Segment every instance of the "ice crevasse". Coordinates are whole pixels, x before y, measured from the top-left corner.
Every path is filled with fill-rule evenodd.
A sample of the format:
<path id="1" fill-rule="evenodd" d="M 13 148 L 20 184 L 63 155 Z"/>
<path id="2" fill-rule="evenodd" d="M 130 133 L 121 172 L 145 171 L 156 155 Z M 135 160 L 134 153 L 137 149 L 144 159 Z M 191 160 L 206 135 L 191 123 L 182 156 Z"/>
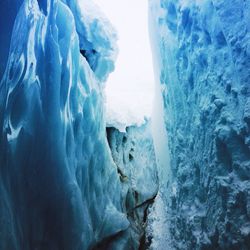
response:
<path id="1" fill-rule="evenodd" d="M 2 18 L 6 17 L 6 26 L 1 25 L 1 29 L 7 36 L 1 36 L 5 47 L 1 46 L 0 121 L 0 191 L 1 195 L 0 208 L 0 249 L 85 249 L 97 247 L 99 243 L 118 234 L 130 225 L 122 211 L 121 191 L 119 177 L 111 156 L 106 139 L 103 111 L 103 83 L 114 67 L 114 60 L 116 56 L 116 35 L 108 21 L 98 13 L 90 1 L 26 0 L 24 1 L 5 2 L 6 10 L 13 9 L 7 17 L 4 8 L 0 10 Z"/>
<path id="2" fill-rule="evenodd" d="M 155 69 L 157 96 L 152 120 L 153 126 L 153 140 L 150 132 L 150 121 L 143 118 L 129 125 L 110 114 L 108 122 L 104 114 L 104 104 L 103 89 L 109 73 L 114 70 L 114 63 L 117 54 L 116 33 L 109 22 L 92 2 L 87 0 L 4 0 L 0 9 L 0 213 L 0 249 L 8 250 L 19 249 L 52 249 L 107 249 L 146 248 L 161 250 L 176 249 L 237 249 L 248 250 L 250 245 L 250 45 L 250 0 L 149 0 L 150 28 Z"/>

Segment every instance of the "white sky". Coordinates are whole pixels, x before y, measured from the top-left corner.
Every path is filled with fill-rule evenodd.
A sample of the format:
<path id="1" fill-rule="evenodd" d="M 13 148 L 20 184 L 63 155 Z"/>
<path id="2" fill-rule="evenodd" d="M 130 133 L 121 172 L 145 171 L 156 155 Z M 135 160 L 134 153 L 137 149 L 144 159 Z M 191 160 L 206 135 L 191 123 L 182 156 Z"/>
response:
<path id="1" fill-rule="evenodd" d="M 115 95 L 121 99 L 125 99 L 130 98 L 127 101 L 134 105 L 136 104 L 130 102 L 136 102 L 144 100 L 145 105 L 149 107 L 151 105 L 154 93 L 154 87 L 153 70 L 149 40 L 148 29 L 148 11 L 147 0 L 94 0 L 95 3 L 101 7 L 101 9 L 114 26 L 118 32 L 118 39 L 119 54 L 116 63 L 116 69 L 109 77 L 106 88 L 107 92 L 107 99 L 111 98 Z M 132 91 L 135 98 L 130 97 L 129 92 Z M 147 98 L 145 95 L 144 95 L 146 91 Z M 138 99 L 136 97 L 138 92 Z"/>

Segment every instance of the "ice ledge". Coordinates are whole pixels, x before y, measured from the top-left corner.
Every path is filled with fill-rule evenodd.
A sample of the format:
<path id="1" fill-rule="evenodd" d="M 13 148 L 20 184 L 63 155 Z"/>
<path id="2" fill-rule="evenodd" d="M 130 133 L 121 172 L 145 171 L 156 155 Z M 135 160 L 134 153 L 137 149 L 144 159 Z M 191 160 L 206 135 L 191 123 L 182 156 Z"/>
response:
<path id="1" fill-rule="evenodd" d="M 148 91 L 141 90 L 139 93 L 135 91 L 107 91 L 106 96 L 106 127 L 113 127 L 117 129 L 121 132 L 126 132 L 126 127 L 135 126 L 139 127 L 146 123 L 151 117 L 152 109 L 152 94 Z"/>
<path id="2" fill-rule="evenodd" d="M 79 35 L 80 50 L 84 51 L 85 54 L 90 65 L 96 76 L 101 82 L 105 82 L 110 73 L 114 70 L 114 63 L 117 57 L 118 52 L 117 41 L 117 35 L 116 31 L 112 25 L 99 8 L 94 2 L 86 0 L 62 0 L 71 10 L 73 14 L 75 21 L 77 34 Z"/>

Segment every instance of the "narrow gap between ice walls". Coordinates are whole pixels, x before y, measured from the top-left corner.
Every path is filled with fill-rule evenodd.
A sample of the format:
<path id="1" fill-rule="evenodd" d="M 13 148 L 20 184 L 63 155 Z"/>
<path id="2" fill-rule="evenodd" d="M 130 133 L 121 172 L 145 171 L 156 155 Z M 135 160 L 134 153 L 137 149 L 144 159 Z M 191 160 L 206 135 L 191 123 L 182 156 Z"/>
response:
<path id="1" fill-rule="evenodd" d="M 151 244 L 151 237 L 146 230 L 149 210 L 158 192 L 159 185 L 155 154 L 151 132 L 151 123 L 149 118 L 134 116 L 135 121 L 112 127 L 107 128 L 110 151 L 106 137 L 103 90 L 106 79 L 113 69 L 117 52 L 116 41 L 116 34 L 109 22 L 90 1 L 48 1 L 27 0 L 12 3 L 16 10 L 11 17 L 10 26 L 0 27 L 7 37 L 1 37 L 4 42 L 0 52 L 3 56 L 1 62 L 2 68 L 0 90 L 0 126 L 1 132 L 0 149 L 0 175 L 1 179 L 0 190 L 2 197 L 0 208 L 1 228 L 0 249 L 124 249 L 130 248 L 145 249 Z"/>
<path id="2" fill-rule="evenodd" d="M 124 249 L 148 249 L 151 244 L 153 227 L 149 229 L 148 220 L 151 209 L 159 189 L 159 181 L 157 164 L 152 134 L 152 123 L 151 118 L 154 89 L 154 82 L 148 33 L 147 14 L 147 2 L 142 0 L 137 2 L 129 1 L 118 2 L 107 0 L 94 1 L 99 5 L 116 27 L 118 32 L 118 44 L 119 52 L 114 72 L 109 76 L 106 89 L 106 110 L 107 136 L 113 159 L 117 167 L 117 171 L 120 177 L 122 189 L 123 205 L 125 211 L 130 222 L 130 227 L 122 236 L 123 245 Z M 151 216 L 152 222 L 156 219 Z M 148 43 L 148 47 L 143 45 Z M 129 19 L 127 15 L 129 12 Z"/>
<path id="3" fill-rule="evenodd" d="M 108 21 L 90 0 L 19 0 L 3 2 L 0 9 L 0 56 L 0 209 L 0 249 L 51 249 L 55 250 L 68 249 L 125 249 L 129 247 L 139 249 L 249 249 L 250 241 L 250 81 L 249 26 L 250 0 L 195 1 L 150 0 L 150 26 L 155 69 L 156 89 L 156 100 L 152 119 L 137 112 L 130 123 L 132 117 L 126 113 L 126 104 L 122 110 L 124 120 L 105 109 L 104 87 L 106 79 L 113 70 L 117 52 L 117 34 Z M 130 12 L 125 12 L 124 22 Z"/>

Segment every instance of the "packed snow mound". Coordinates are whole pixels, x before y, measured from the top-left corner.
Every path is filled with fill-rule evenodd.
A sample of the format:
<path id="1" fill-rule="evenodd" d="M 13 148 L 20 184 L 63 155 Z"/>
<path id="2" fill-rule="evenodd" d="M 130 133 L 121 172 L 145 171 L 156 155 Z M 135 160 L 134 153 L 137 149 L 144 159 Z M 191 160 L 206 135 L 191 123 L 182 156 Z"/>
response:
<path id="1" fill-rule="evenodd" d="M 250 117 L 250 25 L 250 1 L 206 0 L 183 0 L 179 1 L 169 0 L 150 0 L 150 19 L 153 45 L 156 63 L 156 71 L 158 82 L 161 87 L 164 105 L 165 126 L 168 131 L 172 178 L 165 180 L 169 187 L 165 191 L 170 221 L 166 224 L 170 229 L 173 244 L 176 249 L 249 249 L 250 243 Z"/>
<path id="2" fill-rule="evenodd" d="M 126 132 L 126 127 L 136 126 L 139 127 L 146 123 L 150 119 L 152 112 L 152 106 L 153 100 L 152 93 L 148 90 L 143 90 L 137 91 L 123 90 L 125 91 L 119 90 L 112 90 L 106 91 L 106 127 L 112 127 L 116 128 L 121 132 Z"/>
<path id="3" fill-rule="evenodd" d="M 23 2 L 15 19 L 10 46 L 5 47 L 9 55 L 5 72 L 0 84 L 0 193 L 1 197 L 0 208 L 0 249 L 70 249 L 89 249 L 126 229 L 129 225 L 126 215 L 122 213 L 120 181 L 107 144 L 103 105 L 102 81 L 112 69 L 115 44 L 112 30 L 108 31 L 100 16 L 90 16 L 97 11 L 88 11 L 85 17 L 85 5 L 79 8 L 80 1 L 41 1 L 32 0 Z M 98 56 L 94 69 L 92 65 L 94 56 Z M 2 24 L 0 28 L 2 34 Z"/>

